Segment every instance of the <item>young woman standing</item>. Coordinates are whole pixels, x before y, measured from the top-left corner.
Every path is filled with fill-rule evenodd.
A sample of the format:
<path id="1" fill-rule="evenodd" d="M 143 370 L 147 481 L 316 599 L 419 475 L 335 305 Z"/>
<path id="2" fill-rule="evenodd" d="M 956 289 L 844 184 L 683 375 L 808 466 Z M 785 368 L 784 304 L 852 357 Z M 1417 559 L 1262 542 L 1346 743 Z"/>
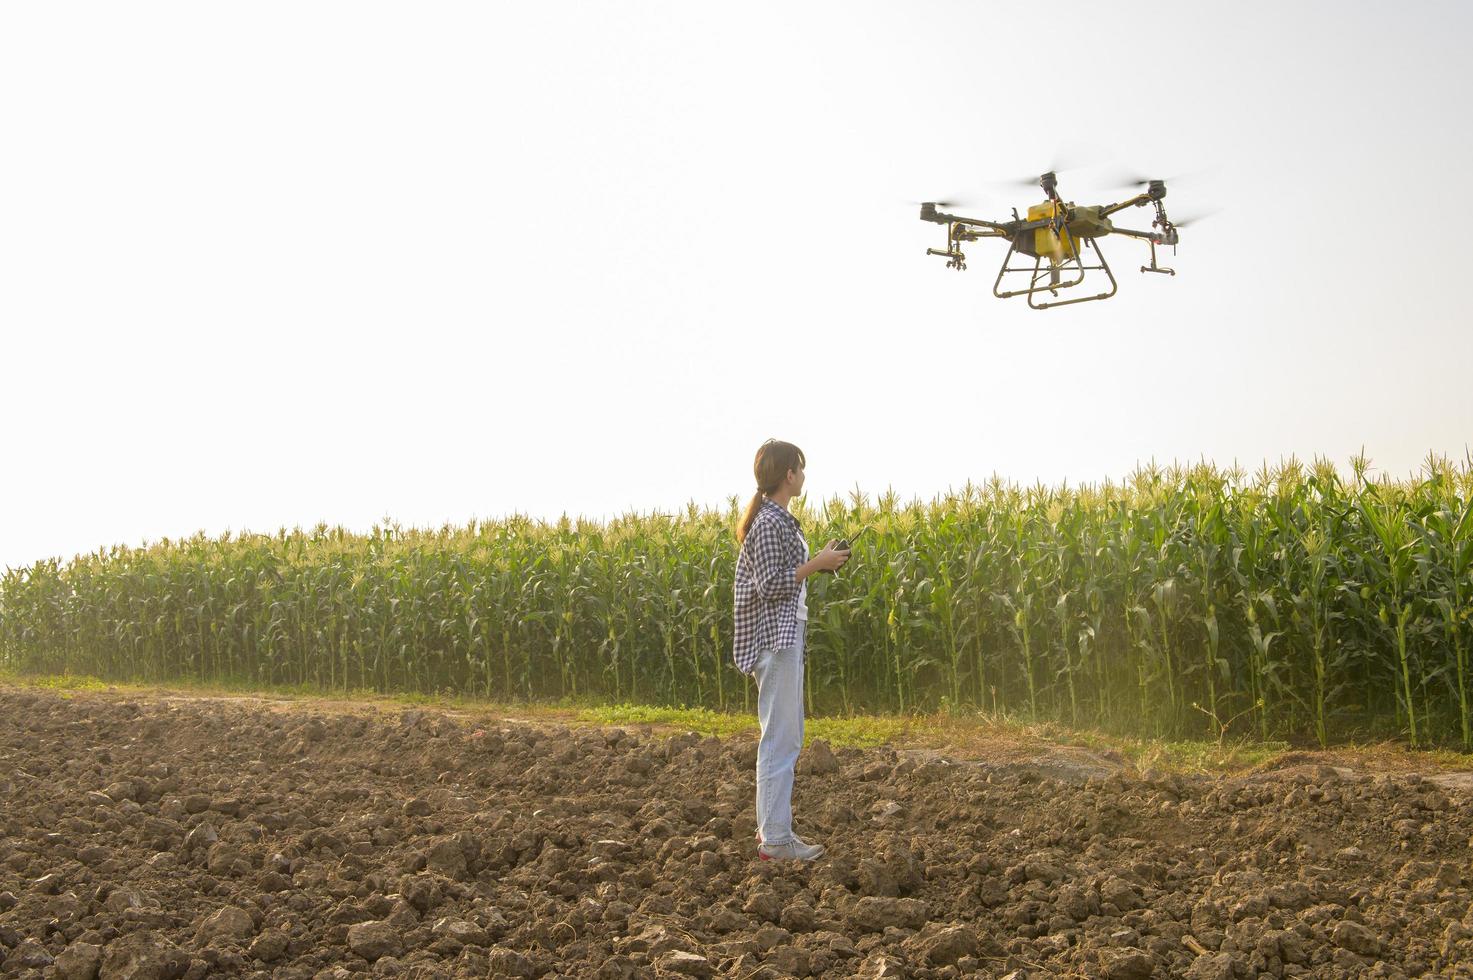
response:
<path id="1" fill-rule="evenodd" d="M 757 685 L 760 735 L 756 768 L 756 805 L 759 840 L 758 855 L 763 859 L 815 860 L 825 852 L 823 846 L 806 844 L 792 832 L 791 802 L 795 765 L 803 743 L 803 646 L 807 622 L 806 579 L 820 570 L 836 571 L 849 559 L 849 552 L 836 550 L 832 539 L 812 558 L 799 522 L 787 510 L 790 501 L 802 491 L 806 461 L 802 451 L 792 444 L 770 439 L 759 448 L 754 464 L 757 489 L 736 532 L 741 545 L 735 576 L 734 660 L 739 670 L 753 675 Z"/>

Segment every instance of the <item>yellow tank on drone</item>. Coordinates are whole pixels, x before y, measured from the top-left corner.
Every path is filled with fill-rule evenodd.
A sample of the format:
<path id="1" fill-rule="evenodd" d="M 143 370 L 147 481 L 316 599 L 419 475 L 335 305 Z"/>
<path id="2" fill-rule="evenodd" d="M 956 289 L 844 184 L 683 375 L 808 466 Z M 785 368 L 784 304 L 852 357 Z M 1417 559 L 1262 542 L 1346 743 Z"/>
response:
<path id="1" fill-rule="evenodd" d="M 1065 227 L 1057 233 L 1049 227 L 1037 228 L 1034 233 L 1034 255 L 1061 260 L 1076 257 L 1075 244 Z M 1061 202 L 1051 200 L 1028 207 L 1028 222 L 1051 220 L 1061 214 L 1062 206 Z"/>

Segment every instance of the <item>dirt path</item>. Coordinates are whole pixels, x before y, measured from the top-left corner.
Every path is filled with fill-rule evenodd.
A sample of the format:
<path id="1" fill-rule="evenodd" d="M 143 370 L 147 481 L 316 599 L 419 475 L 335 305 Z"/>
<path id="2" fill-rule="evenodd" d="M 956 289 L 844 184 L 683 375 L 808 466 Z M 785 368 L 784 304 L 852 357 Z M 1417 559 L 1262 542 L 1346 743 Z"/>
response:
<path id="1" fill-rule="evenodd" d="M 801 833 L 828 844 L 829 856 L 810 866 L 755 861 L 751 738 L 718 739 L 358 702 L 76 694 L 0 688 L 0 976 L 337 978 L 355 975 L 440 977 L 1015 977 L 1473 977 L 1469 844 L 1473 831 L 1467 774 L 1368 772 L 1333 754 L 1289 756 L 1274 769 L 1216 778 L 1134 773 L 1108 755 L 1064 747 L 950 754 L 937 750 L 805 749 L 794 801 Z"/>

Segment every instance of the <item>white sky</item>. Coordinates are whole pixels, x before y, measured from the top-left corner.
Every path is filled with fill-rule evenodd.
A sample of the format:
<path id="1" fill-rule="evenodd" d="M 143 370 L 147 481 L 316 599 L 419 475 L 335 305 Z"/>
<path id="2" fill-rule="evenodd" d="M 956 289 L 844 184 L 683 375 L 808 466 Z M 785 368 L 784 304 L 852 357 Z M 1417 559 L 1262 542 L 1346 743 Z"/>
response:
<path id="1" fill-rule="evenodd" d="M 751 455 L 771 435 L 806 449 L 810 498 L 858 488 L 925 497 L 995 473 L 1025 483 L 1118 478 L 1148 459 L 1259 463 L 1292 454 L 1345 460 L 1363 448 L 1380 468 L 1404 476 L 1431 450 L 1462 459 L 1473 436 L 1465 182 L 1473 167 L 1469 3 L 704 3 L 13 3 L 0 6 L 0 391 L 5 405 L 0 477 L 0 565 L 189 533 L 331 523 L 362 530 L 386 515 L 410 526 L 498 516 L 666 510 L 752 492 Z M 1121 284 L 1113 300 L 1039 313 L 989 295 L 1004 246 L 977 242 L 961 275 L 923 252 L 945 235 L 909 202 L 957 194 L 987 203 L 967 213 L 1001 217 L 1039 196 L 988 183 L 1044 170 L 1060 152 L 1100 165 L 1060 175 L 1063 196 L 1082 203 L 1117 199 L 1099 188 L 1106 165 L 1167 175 L 1205 171 L 1170 188 L 1171 213 L 1223 209 L 1184 233 L 1175 278 L 1140 275 L 1144 243 L 1102 241 Z"/>

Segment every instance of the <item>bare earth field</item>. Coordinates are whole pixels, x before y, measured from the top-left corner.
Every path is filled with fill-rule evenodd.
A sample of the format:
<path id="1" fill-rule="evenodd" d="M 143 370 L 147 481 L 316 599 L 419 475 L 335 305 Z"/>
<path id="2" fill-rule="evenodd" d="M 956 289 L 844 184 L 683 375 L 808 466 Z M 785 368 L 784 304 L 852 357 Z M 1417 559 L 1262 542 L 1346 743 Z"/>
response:
<path id="1" fill-rule="evenodd" d="M 805 749 L 795 799 L 800 834 L 828 844 L 829 856 L 810 866 L 757 861 L 753 837 L 754 742 L 619 728 L 575 728 L 328 703 L 75 694 L 0 687 L 0 976 L 76 978 L 277 977 L 785 977 L 1038 978 L 1473 977 L 1468 777 L 1364 770 L 1342 755 L 1291 755 L 1272 770 L 1221 777 L 1139 774 L 1079 749 L 955 760 L 941 752 Z"/>

